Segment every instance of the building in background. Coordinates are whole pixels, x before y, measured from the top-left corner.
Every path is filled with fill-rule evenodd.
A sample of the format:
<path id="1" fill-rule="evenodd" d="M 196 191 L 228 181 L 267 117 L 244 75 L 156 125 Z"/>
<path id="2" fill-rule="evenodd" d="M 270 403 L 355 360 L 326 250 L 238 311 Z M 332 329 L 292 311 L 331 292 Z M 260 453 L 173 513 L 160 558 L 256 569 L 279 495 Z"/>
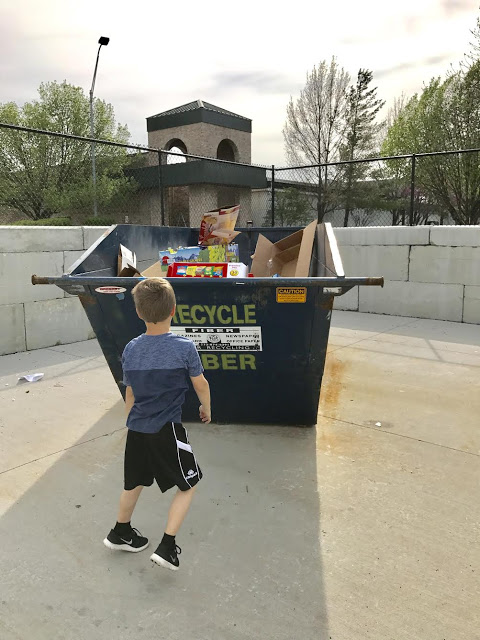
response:
<path id="1" fill-rule="evenodd" d="M 252 124 L 251 120 L 201 100 L 197 100 L 147 118 L 148 147 L 170 151 L 179 155 L 161 154 L 162 163 L 159 168 L 159 155 L 152 152 L 144 155 L 142 166 L 129 169 L 128 173 L 140 186 L 141 200 L 131 222 L 160 223 L 163 216 L 166 226 L 196 226 L 200 223 L 202 215 L 210 210 L 240 203 L 240 214 L 238 226 L 244 226 L 255 213 L 252 209 L 252 190 L 260 190 L 265 193 L 267 186 L 266 169 L 251 166 L 251 142 Z M 226 161 L 222 163 L 181 156 L 187 154 Z M 160 191 L 163 187 L 163 197 L 160 203 Z M 265 217 L 265 206 L 260 215 Z M 253 221 L 261 225 L 261 219 Z"/>

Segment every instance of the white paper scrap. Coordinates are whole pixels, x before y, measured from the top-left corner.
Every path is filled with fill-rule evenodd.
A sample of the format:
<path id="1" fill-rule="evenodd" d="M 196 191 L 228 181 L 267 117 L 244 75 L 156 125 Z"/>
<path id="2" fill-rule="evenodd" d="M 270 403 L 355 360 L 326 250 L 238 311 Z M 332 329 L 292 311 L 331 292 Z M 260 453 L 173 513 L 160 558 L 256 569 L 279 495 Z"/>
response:
<path id="1" fill-rule="evenodd" d="M 28 382 L 35 382 L 39 381 L 44 377 L 44 373 L 37 373 L 33 374 L 29 374 L 19 377 L 18 380 L 24 380 Z"/>

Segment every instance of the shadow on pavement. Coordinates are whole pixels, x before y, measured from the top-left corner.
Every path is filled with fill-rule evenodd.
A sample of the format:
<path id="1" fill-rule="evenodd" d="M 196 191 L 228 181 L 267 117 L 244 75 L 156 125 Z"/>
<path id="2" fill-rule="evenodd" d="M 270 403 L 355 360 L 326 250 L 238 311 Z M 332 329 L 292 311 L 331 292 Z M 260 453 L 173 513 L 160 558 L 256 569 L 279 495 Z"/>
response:
<path id="1" fill-rule="evenodd" d="M 205 476 L 177 542 L 183 549 L 180 572 L 174 574 L 150 564 L 149 555 L 161 537 L 171 494 L 161 495 L 155 486 L 143 492 L 132 523 L 151 539 L 151 548 L 140 554 L 125 554 L 108 551 L 101 542 L 114 522 L 123 473 L 123 452 L 126 430 L 117 431 L 121 414 L 118 404 L 80 438 L 84 443 L 0 475 L 0 497 L 9 507 L 0 520 L 1 554 L 0 637 L 4 640 L 32 637 L 38 640 L 62 639 L 193 638 L 197 640 L 270 639 L 329 640 L 319 543 L 321 514 L 317 484 L 315 430 L 283 427 L 190 426 L 190 437 Z"/>

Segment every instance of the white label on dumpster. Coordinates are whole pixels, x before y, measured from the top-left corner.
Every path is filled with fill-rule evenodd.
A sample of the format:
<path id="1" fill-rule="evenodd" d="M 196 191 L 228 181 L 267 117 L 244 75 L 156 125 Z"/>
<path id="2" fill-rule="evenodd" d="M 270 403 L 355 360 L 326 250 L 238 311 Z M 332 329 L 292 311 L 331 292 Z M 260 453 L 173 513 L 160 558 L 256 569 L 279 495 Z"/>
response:
<path id="1" fill-rule="evenodd" d="M 262 351 L 262 344 L 261 327 L 257 326 L 245 327 L 193 327 L 175 326 L 170 328 L 172 333 L 191 339 L 194 343 L 198 351 Z"/>
<path id="2" fill-rule="evenodd" d="M 102 286 L 95 289 L 96 292 L 104 294 L 118 294 L 126 292 L 126 289 L 122 287 L 116 286 Z"/>

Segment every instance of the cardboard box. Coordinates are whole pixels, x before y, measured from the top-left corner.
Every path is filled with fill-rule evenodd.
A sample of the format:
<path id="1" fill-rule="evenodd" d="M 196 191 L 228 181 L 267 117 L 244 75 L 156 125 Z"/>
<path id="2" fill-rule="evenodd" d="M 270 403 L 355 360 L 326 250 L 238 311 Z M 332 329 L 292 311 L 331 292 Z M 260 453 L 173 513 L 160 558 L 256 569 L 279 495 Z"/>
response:
<path id="1" fill-rule="evenodd" d="M 162 263 L 159 261 L 152 265 L 142 272 L 141 276 L 146 277 L 167 277 L 163 267 Z"/>
<path id="2" fill-rule="evenodd" d="M 177 263 L 177 262 L 170 265 L 168 271 L 168 277 L 191 277 L 196 278 L 200 277 L 205 278 L 221 278 L 227 276 L 228 264 L 226 263 L 193 263 L 189 262 L 185 263 Z"/>
<path id="3" fill-rule="evenodd" d="M 317 223 L 314 221 L 306 227 L 275 243 L 270 242 L 264 235 L 259 235 L 250 271 L 256 277 L 270 277 L 277 275 L 284 277 L 308 277 L 309 275 Z"/>
<path id="4" fill-rule="evenodd" d="M 238 263 L 228 263 L 227 274 L 227 278 L 246 278 L 248 275 L 248 268 L 245 264 L 236 262 Z"/>
<path id="5" fill-rule="evenodd" d="M 117 266 L 117 277 L 131 277 L 140 276 L 140 274 L 136 268 L 136 257 L 135 253 L 131 251 L 120 243 L 119 248 Z"/>
<path id="6" fill-rule="evenodd" d="M 159 251 L 159 259 L 162 265 L 162 269 L 165 275 L 167 274 L 169 265 L 178 262 L 184 263 L 189 262 L 195 263 L 196 262 L 204 263 L 209 262 L 213 263 L 226 262 L 227 245 L 219 245 L 215 246 L 205 246 L 181 247 L 177 249 L 169 249 Z"/>
<path id="7" fill-rule="evenodd" d="M 234 243 L 226 245 L 226 262 L 233 263 L 237 263 L 240 261 L 239 248 L 238 244 Z"/>
<path id="8" fill-rule="evenodd" d="M 177 250 L 167 250 L 159 252 L 160 260 L 149 267 L 141 274 L 137 273 L 132 275 L 140 275 L 146 277 L 167 277 L 168 267 L 178 261 L 183 262 L 185 261 L 198 262 L 192 258 L 197 257 L 199 262 L 216 262 L 239 262 L 239 249 L 237 244 L 232 244 L 228 245 L 224 245 L 205 247 L 195 247 L 181 248 Z M 188 260 L 182 259 L 182 256 L 188 256 Z M 222 261 L 218 258 L 223 255 Z"/>

